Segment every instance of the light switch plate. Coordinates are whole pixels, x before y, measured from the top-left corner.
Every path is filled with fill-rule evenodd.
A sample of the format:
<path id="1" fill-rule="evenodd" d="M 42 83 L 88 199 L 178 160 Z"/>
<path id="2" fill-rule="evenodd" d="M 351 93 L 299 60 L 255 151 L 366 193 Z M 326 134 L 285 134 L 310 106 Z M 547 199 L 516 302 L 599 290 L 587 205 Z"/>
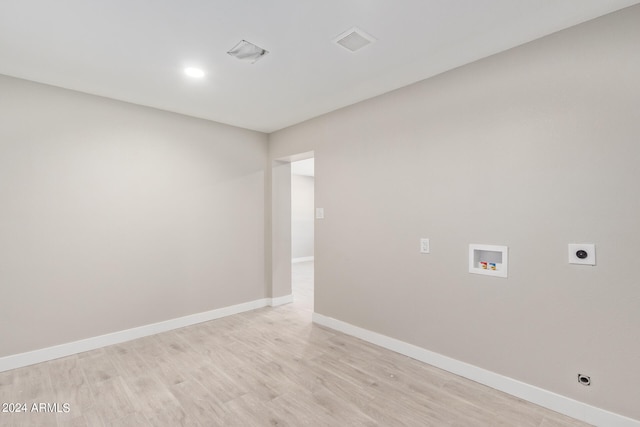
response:
<path id="1" fill-rule="evenodd" d="M 430 242 L 428 238 L 421 238 L 420 241 L 420 253 L 422 253 L 426 254 L 430 253 Z"/>
<path id="2" fill-rule="evenodd" d="M 568 253 L 569 263 L 571 264 L 592 265 L 596 265 L 596 257 L 595 244 L 568 244 Z"/>
<path id="3" fill-rule="evenodd" d="M 316 216 L 315 214 L 316 219 L 324 219 L 324 208 L 316 208 Z"/>

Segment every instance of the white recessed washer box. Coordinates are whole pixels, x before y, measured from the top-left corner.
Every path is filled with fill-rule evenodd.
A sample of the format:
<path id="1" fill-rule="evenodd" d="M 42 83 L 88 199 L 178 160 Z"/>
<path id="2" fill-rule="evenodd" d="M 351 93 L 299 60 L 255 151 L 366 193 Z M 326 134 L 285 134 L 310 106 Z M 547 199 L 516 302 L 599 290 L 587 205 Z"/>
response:
<path id="1" fill-rule="evenodd" d="M 504 246 L 477 244 L 469 244 L 469 273 L 485 275 L 507 278 L 508 274 L 508 247 Z"/>

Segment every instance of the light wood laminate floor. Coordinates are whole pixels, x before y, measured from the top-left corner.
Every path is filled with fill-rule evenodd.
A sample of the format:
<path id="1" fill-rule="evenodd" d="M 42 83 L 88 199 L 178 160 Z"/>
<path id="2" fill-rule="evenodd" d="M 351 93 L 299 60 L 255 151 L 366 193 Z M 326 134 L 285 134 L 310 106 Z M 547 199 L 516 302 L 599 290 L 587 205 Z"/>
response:
<path id="1" fill-rule="evenodd" d="M 585 424 L 403 356 L 311 323 L 313 263 L 294 264 L 294 278 L 308 283 L 297 283 L 294 289 L 298 294 L 295 303 L 276 308 L 265 308 L 28 367 L 0 373 L 0 402 L 27 402 L 70 403 L 70 413 L 0 413 L 0 425 L 7 426 L 336 426 L 506 426 L 542 427 L 581 426 Z"/>

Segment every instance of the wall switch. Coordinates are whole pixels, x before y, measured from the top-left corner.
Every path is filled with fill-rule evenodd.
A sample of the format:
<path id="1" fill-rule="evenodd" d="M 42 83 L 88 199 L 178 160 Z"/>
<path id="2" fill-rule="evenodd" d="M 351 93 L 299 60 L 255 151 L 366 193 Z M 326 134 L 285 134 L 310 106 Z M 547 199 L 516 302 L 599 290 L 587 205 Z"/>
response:
<path id="1" fill-rule="evenodd" d="M 428 238 L 421 238 L 420 241 L 420 253 L 424 253 L 426 254 L 430 253 L 430 243 Z"/>
<path id="2" fill-rule="evenodd" d="M 595 244 L 569 244 L 568 246 L 569 252 L 568 250 L 569 264 L 596 265 L 596 259 Z"/>
<path id="3" fill-rule="evenodd" d="M 315 213 L 316 211 L 316 216 L 315 214 L 316 219 L 324 219 L 324 208 L 316 208 Z"/>

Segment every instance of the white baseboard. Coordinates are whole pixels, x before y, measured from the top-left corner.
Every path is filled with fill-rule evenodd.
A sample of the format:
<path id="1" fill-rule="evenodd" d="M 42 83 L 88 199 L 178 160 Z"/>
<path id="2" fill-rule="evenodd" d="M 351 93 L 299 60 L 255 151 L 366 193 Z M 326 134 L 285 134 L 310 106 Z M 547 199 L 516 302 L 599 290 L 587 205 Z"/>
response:
<path id="1" fill-rule="evenodd" d="M 273 307 L 274 307 L 290 303 L 294 302 L 293 301 L 293 296 L 294 295 L 290 294 L 284 296 L 272 298 L 271 297 L 269 305 Z"/>
<path id="2" fill-rule="evenodd" d="M 541 406 L 596 426 L 611 427 L 640 427 L 640 421 L 598 408 L 555 393 L 466 363 L 384 335 L 361 328 L 342 321 L 313 312 L 313 322 L 358 338 L 466 378 L 512 395 Z"/>
<path id="3" fill-rule="evenodd" d="M 274 306 L 292 302 L 292 295 L 276 298 L 266 298 L 221 308 L 147 325 L 72 342 L 37 350 L 8 356 L 0 358 L 0 372 L 18 368 L 100 348 L 180 328 L 268 306 Z M 285 301 L 288 297 L 291 301 Z"/>
<path id="4" fill-rule="evenodd" d="M 297 263 L 310 261 L 314 261 L 314 256 L 309 256 L 311 257 L 304 257 L 292 258 L 291 262 L 293 263 Z"/>

